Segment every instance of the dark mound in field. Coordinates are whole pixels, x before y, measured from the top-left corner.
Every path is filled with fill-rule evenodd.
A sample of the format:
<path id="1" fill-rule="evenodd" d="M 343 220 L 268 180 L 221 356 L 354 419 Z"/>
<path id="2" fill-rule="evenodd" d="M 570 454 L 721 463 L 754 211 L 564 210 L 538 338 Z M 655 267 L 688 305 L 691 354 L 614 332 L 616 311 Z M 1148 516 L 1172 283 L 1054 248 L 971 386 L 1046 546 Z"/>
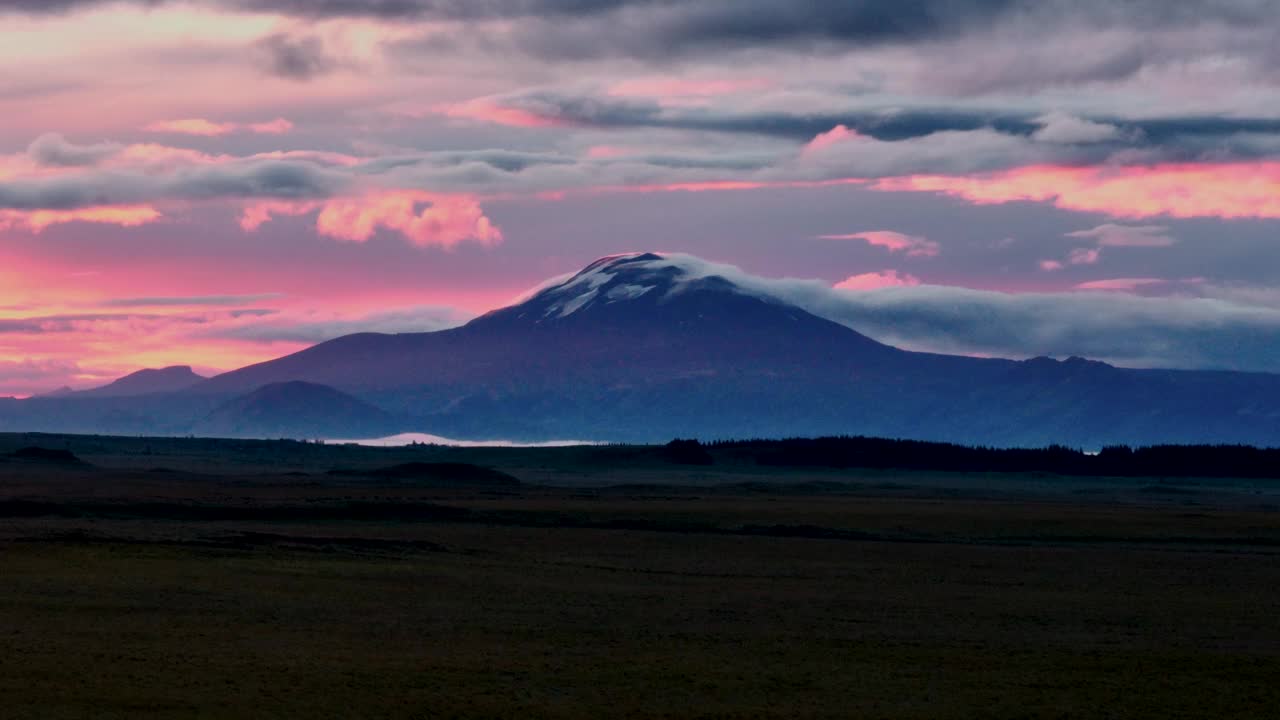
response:
<path id="1" fill-rule="evenodd" d="M 330 471 L 335 475 L 360 476 L 399 481 L 433 484 L 449 486 L 518 487 L 522 484 L 517 478 L 497 470 L 467 463 L 439 462 L 435 463 L 421 462 L 411 462 L 387 467 L 364 471 L 342 470 Z"/>
<path id="2" fill-rule="evenodd" d="M 13 452 L 10 457 L 14 459 L 47 463 L 68 464 L 85 464 L 70 451 L 63 449 L 52 449 L 32 446 L 22 448 Z"/>
<path id="3" fill-rule="evenodd" d="M 675 464 L 694 465 L 714 465 L 714 459 L 704 446 L 696 439 L 676 439 L 661 448 L 661 455 L 667 461 Z"/>

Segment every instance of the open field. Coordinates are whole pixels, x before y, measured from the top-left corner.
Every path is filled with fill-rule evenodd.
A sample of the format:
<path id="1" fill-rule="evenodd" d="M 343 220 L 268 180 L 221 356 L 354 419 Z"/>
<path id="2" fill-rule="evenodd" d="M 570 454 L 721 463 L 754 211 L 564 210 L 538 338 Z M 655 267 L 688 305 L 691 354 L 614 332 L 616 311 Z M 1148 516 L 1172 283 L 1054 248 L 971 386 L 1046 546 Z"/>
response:
<path id="1" fill-rule="evenodd" d="M 1280 483 L 1264 481 L 1074 478 L 762 468 L 723 457 L 707 468 L 672 465 L 636 449 L 374 449 L 278 443 L 0 436 L 0 455 L 30 444 L 69 449 L 88 465 L 0 460 L 0 717 L 867 717 L 871 718 L 1272 717 L 1280 702 Z M 406 462 L 477 463 L 524 480 L 526 486 L 470 486 L 359 474 Z"/>

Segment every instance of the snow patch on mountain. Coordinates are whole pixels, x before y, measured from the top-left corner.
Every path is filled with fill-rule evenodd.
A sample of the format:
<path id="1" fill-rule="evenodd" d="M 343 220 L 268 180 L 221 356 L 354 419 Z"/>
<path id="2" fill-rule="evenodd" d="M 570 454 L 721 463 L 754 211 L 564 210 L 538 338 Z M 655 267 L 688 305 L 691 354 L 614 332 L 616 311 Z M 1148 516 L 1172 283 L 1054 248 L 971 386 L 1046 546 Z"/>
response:
<path id="1" fill-rule="evenodd" d="M 550 316 L 554 313 L 556 317 L 562 318 L 573 314 L 597 297 L 601 287 L 609 283 L 614 277 L 614 273 L 606 272 L 598 269 L 583 271 L 563 285 L 555 289 L 564 299 L 550 306 L 544 314 L 544 318 Z"/>
<path id="2" fill-rule="evenodd" d="M 613 288 L 606 293 L 606 299 L 610 302 L 633 300 L 643 296 L 655 288 L 653 286 L 633 285 L 620 285 Z"/>
<path id="3" fill-rule="evenodd" d="M 764 285 L 735 267 L 706 261 L 691 255 L 674 253 L 630 253 L 600 258 L 576 274 L 547 283 L 526 295 L 526 301 L 549 303 L 543 312 L 543 318 L 565 318 L 599 301 L 611 303 L 635 300 L 653 292 L 660 292 L 660 299 L 679 294 L 713 278 L 721 281 L 719 289 L 777 302 L 784 301 L 759 285 Z"/>

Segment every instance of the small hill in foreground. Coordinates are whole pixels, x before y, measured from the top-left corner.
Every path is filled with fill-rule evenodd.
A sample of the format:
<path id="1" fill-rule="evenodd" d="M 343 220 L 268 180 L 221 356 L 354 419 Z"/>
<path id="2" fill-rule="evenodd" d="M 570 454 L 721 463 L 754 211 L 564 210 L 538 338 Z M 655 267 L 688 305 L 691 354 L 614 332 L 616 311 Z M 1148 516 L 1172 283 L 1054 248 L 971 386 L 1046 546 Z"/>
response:
<path id="1" fill-rule="evenodd" d="M 8 457 L 15 460 L 40 463 L 71 465 L 78 465 L 85 464 L 77 456 L 67 449 L 53 449 L 34 446 L 20 448 L 12 453 Z"/>
<path id="2" fill-rule="evenodd" d="M 409 483 L 435 485 L 450 487 L 519 487 L 522 483 L 517 478 L 497 470 L 469 463 L 447 462 L 410 462 L 402 464 L 365 471 L 343 470 L 331 471 L 330 475 L 367 477 Z"/>

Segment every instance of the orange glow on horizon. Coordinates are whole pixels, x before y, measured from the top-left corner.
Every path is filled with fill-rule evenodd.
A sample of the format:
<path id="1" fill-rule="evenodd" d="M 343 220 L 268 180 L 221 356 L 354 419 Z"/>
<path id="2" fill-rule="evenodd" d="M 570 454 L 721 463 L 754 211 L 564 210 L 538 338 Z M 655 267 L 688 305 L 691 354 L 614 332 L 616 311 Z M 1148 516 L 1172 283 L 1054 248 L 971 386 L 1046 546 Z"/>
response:
<path id="1" fill-rule="evenodd" d="M 111 224 L 127 227 L 134 227 L 157 221 L 162 215 L 156 208 L 145 205 L 113 206 L 94 207 L 71 210 L 0 211 L 0 229 L 18 226 L 27 228 L 33 232 L 38 233 L 53 225 L 77 222 Z"/>

